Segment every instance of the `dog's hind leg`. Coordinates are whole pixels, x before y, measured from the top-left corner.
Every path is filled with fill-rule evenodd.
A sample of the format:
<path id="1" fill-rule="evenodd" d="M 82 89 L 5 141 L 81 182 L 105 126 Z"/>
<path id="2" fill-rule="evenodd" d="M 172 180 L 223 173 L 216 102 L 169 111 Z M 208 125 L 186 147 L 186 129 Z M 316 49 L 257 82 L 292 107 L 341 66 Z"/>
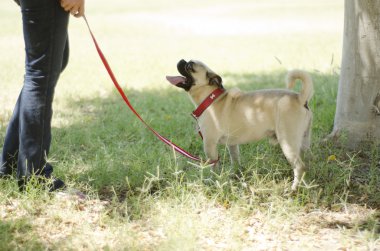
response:
<path id="1" fill-rule="evenodd" d="M 236 164 L 240 166 L 241 165 L 240 156 L 239 145 L 228 145 L 228 147 L 231 159 L 231 163 L 232 165 Z"/>
<path id="2" fill-rule="evenodd" d="M 305 172 L 306 168 L 301 158 L 300 157 L 300 146 L 296 146 L 291 144 L 285 140 L 281 140 L 280 143 L 283 152 L 288 161 L 291 165 L 293 167 L 294 177 L 293 183 L 291 188 L 294 192 L 296 190 Z"/>
<path id="3" fill-rule="evenodd" d="M 304 164 L 300 157 L 299 156 L 293 160 L 292 164 L 293 168 L 294 178 L 293 183 L 291 188 L 293 192 L 294 191 L 298 189 L 297 188 L 299 184 L 302 179 L 306 169 Z"/>
<path id="4" fill-rule="evenodd" d="M 304 137 L 305 129 L 308 125 L 304 123 L 305 116 L 305 112 L 304 107 L 300 107 L 291 104 L 290 99 L 284 98 L 279 103 L 279 109 L 277 114 L 276 133 L 277 138 L 283 152 L 288 161 L 291 165 L 293 167 L 294 177 L 293 183 L 291 188 L 293 191 L 296 190 L 305 172 L 306 168 L 300 156 L 301 149 Z"/>
<path id="5" fill-rule="evenodd" d="M 312 116 L 311 112 L 310 112 L 307 117 L 307 122 L 306 126 L 305 131 L 302 142 L 302 150 L 310 150 L 311 140 L 311 130 L 312 120 Z"/>

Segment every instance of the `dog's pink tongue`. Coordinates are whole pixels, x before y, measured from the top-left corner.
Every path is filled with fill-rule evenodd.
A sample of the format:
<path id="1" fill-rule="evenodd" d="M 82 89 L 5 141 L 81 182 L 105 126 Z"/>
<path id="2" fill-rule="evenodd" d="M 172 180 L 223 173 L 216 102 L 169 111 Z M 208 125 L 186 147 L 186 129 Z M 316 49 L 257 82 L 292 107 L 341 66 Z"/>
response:
<path id="1" fill-rule="evenodd" d="M 170 83 L 174 85 L 179 85 L 177 84 L 182 83 L 186 81 L 186 78 L 181 76 L 166 76 L 166 78 Z"/>

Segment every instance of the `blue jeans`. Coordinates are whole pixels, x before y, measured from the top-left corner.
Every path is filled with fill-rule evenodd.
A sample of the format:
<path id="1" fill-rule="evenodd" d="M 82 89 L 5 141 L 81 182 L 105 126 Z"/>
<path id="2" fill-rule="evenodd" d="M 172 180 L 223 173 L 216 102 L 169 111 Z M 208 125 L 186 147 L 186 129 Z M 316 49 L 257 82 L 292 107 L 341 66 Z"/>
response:
<path id="1" fill-rule="evenodd" d="M 53 170 L 51 166 L 46 161 L 46 157 L 49 153 L 51 141 L 51 129 L 52 107 L 55 86 L 61 73 L 67 64 L 68 58 L 68 35 L 67 30 L 69 17 L 69 13 L 64 11 L 58 0 L 20 0 L 22 14 L 26 56 L 25 61 L 25 68 L 24 83 L 15 107 L 6 132 L 2 155 L 0 161 L 0 175 L 5 175 L 12 174 L 13 168 L 17 166 L 17 177 L 19 181 L 26 180 L 33 175 L 40 175 L 49 178 Z"/>

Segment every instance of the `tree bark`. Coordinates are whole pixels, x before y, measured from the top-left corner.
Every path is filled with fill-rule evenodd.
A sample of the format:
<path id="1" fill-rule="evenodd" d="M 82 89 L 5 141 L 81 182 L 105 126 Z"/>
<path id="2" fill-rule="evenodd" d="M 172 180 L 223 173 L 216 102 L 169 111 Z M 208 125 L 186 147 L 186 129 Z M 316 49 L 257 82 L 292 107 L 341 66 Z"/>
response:
<path id="1" fill-rule="evenodd" d="M 341 73 L 339 82 L 336 111 L 332 135 L 346 135 L 345 145 L 349 148 L 356 148 L 364 143 L 374 142 L 379 144 L 380 138 L 380 1 L 376 0 L 345 0 L 345 14 Z"/>

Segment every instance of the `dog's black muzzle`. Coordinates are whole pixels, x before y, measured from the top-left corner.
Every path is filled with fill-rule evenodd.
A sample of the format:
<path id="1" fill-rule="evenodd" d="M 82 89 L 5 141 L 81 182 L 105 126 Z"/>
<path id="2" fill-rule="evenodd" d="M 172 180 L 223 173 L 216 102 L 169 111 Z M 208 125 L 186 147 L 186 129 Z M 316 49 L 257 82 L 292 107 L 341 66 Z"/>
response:
<path id="1" fill-rule="evenodd" d="M 179 85 L 176 86 L 178 86 L 185 89 L 187 92 L 194 84 L 194 80 L 190 72 L 193 71 L 193 67 L 192 62 L 187 62 L 183 59 L 181 59 L 177 64 L 177 68 L 180 74 L 186 78 L 186 82 Z"/>

